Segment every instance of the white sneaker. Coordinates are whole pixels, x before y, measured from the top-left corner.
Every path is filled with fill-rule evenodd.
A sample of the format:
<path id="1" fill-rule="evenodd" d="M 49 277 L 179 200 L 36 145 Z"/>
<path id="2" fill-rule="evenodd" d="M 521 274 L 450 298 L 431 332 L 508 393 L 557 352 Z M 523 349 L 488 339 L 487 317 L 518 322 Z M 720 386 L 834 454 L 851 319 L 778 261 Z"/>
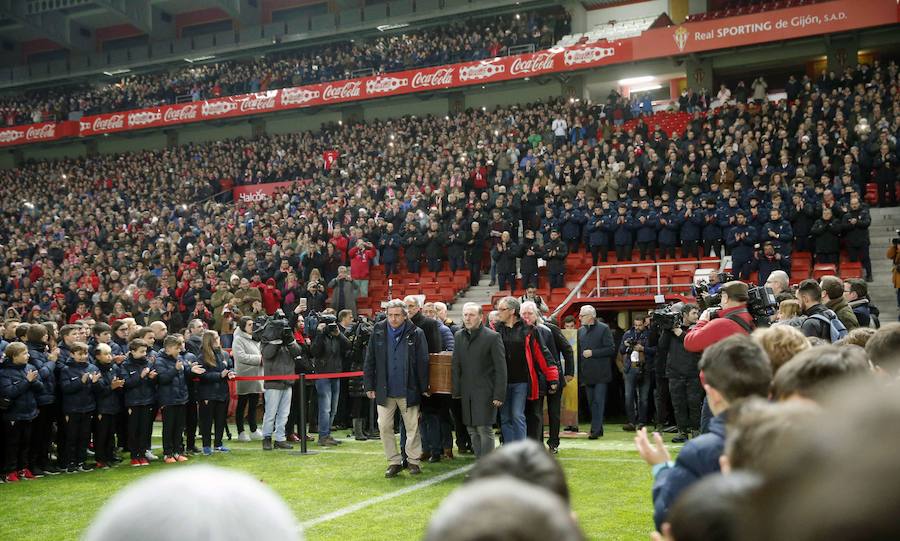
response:
<path id="1" fill-rule="evenodd" d="M 249 442 L 251 441 L 251 437 L 245 432 L 241 432 L 240 434 L 239 432 L 238 438 L 237 438 L 239 442 Z"/>
<path id="2" fill-rule="evenodd" d="M 250 433 L 250 437 L 254 440 L 259 441 L 263 439 L 263 435 L 261 430 L 259 429 L 258 429 L 254 432 Z"/>
<path id="3" fill-rule="evenodd" d="M 147 450 L 145 453 L 145 458 L 149 461 L 153 461 L 158 460 L 158 456 L 154 455 L 151 450 Z"/>

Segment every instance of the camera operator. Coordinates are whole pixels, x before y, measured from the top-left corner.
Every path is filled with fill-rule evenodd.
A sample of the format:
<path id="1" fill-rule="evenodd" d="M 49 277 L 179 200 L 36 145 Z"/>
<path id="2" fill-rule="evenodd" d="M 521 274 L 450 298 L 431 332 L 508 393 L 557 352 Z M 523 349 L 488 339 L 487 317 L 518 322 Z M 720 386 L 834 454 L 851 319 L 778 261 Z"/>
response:
<path id="1" fill-rule="evenodd" d="M 337 373 L 343 371 L 343 360 L 350 348 L 350 342 L 342 332 L 334 316 L 322 315 L 316 328 L 317 332 L 311 347 L 311 351 L 316 369 L 317 374 Z M 337 409 L 340 393 L 340 379 L 315 379 L 315 384 L 318 400 L 318 424 L 319 436 L 318 445 L 323 446 L 334 446 L 339 443 L 331 436 L 331 428 Z"/>
<path id="2" fill-rule="evenodd" d="M 703 311 L 696 325 L 684 337 L 684 347 L 688 352 L 700 353 L 714 343 L 735 334 L 750 334 L 755 326 L 752 316 L 747 309 L 748 293 L 748 285 L 739 281 L 730 281 L 721 286 L 721 309 L 709 308 Z"/>
<path id="3" fill-rule="evenodd" d="M 297 361 L 302 357 L 303 353 L 284 314 L 279 309 L 255 334 L 254 339 L 258 339 L 262 343 L 261 352 L 265 375 L 270 376 L 294 375 Z M 264 395 L 265 405 L 263 431 L 263 450 L 282 449 L 291 449 L 293 446 L 286 442 L 285 427 L 291 407 L 292 389 L 292 381 L 269 380 L 264 383 Z"/>
<path id="4" fill-rule="evenodd" d="M 358 286 L 351 278 L 349 270 L 345 265 L 338 267 L 338 276 L 329 282 L 328 287 L 333 289 L 332 298 L 332 307 L 337 312 L 346 309 L 350 310 L 356 315 L 356 302 L 360 292 Z"/>
<path id="5" fill-rule="evenodd" d="M 686 335 L 699 319 L 699 308 L 694 304 L 686 304 L 680 309 L 681 319 L 673 328 L 664 330 L 660 338 L 657 354 L 660 359 L 666 358 L 666 372 L 675 418 L 679 433 L 671 442 L 676 443 L 685 443 L 689 437 L 698 435 L 700 427 L 701 407 L 704 395 L 699 376 L 698 364 L 700 359 L 700 354 L 687 351 L 684 345 Z"/>
<path id="6" fill-rule="evenodd" d="M 622 370 L 625 382 L 625 406 L 629 422 L 622 427 L 626 431 L 634 431 L 649 423 L 649 402 L 652 379 L 652 359 L 656 349 L 649 346 L 650 331 L 646 327 L 644 316 L 635 315 L 633 319 L 633 326 L 624 334 L 620 348 L 623 362 Z"/>

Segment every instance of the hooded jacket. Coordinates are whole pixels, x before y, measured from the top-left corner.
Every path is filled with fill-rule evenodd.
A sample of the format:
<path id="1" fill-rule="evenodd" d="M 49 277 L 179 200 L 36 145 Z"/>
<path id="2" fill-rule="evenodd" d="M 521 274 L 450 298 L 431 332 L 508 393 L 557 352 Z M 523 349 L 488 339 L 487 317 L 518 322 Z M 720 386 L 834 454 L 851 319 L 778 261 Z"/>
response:
<path id="1" fill-rule="evenodd" d="M 172 357 L 164 352 L 162 352 L 157 359 L 154 368 L 157 372 L 157 385 L 158 403 L 160 407 L 186 404 L 188 400 L 188 396 L 187 381 L 189 368 L 187 363 L 182 360 L 182 370 L 176 370 L 176 363 L 182 359 Z"/>
<path id="2" fill-rule="evenodd" d="M 42 383 L 42 389 L 36 398 L 38 406 L 43 406 L 55 403 L 56 397 L 56 362 L 48 359 L 47 345 L 42 343 L 29 342 L 25 343 L 28 349 L 29 357 L 28 363 L 38 372 Z"/>
<path id="3" fill-rule="evenodd" d="M 90 413 L 96 410 L 96 403 L 93 389 L 95 384 L 90 378 L 93 374 L 98 372 L 97 368 L 86 361 L 82 363 L 75 361 L 73 357 L 61 368 L 59 383 L 62 393 L 62 408 L 64 413 Z M 86 382 L 81 380 L 86 373 L 88 377 Z"/>
<path id="4" fill-rule="evenodd" d="M 30 421 L 37 417 L 38 413 L 37 395 L 44 390 L 39 376 L 32 382 L 27 381 L 27 373 L 35 369 L 27 363 L 23 365 L 17 365 L 7 358 L 0 362 L 0 398 L 10 399 L 11 403 L 7 409 L 2 412 L 2 420 L 6 422 L 21 421 Z"/>

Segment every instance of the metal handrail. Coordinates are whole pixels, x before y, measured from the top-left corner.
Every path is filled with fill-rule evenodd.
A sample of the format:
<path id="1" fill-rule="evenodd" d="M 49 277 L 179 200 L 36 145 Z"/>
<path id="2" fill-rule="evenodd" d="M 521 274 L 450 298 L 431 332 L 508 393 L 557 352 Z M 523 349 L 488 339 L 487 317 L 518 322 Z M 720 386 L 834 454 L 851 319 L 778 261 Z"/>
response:
<path id="1" fill-rule="evenodd" d="M 597 283 L 589 292 L 588 296 L 595 292 L 599 295 L 601 291 L 613 289 L 619 290 L 638 289 L 645 289 L 653 287 L 652 284 L 632 286 L 622 285 L 624 286 L 601 287 L 601 269 L 623 269 L 654 266 L 656 271 L 656 294 L 662 294 L 661 274 L 660 269 L 664 267 L 689 264 L 703 264 L 703 260 L 696 261 L 670 261 L 647 263 L 631 263 L 611 265 L 595 265 L 588 269 L 583 276 L 566 297 L 553 311 L 548 317 L 552 319 L 557 317 L 562 308 L 575 298 L 583 297 L 582 290 L 593 275 Z M 689 286 L 694 284 L 666 284 L 670 286 Z M 724 261 L 719 259 L 719 270 L 721 271 Z"/>

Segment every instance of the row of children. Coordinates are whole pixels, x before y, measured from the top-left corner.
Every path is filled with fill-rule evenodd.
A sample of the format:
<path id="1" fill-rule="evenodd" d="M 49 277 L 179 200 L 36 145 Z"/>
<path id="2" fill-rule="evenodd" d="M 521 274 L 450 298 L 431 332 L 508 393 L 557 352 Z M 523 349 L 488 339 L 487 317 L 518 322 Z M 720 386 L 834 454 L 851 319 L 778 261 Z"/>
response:
<path id="1" fill-rule="evenodd" d="M 192 431 L 186 431 L 186 421 L 198 419 L 204 454 L 209 455 L 214 451 L 229 452 L 222 442 L 229 397 L 228 380 L 234 378 L 230 356 L 221 347 L 219 336 L 215 331 L 203 331 L 197 354 L 186 351 L 183 336 L 164 334 L 161 339 L 154 339 L 151 328 L 140 328 L 132 332 L 124 353 L 120 344 L 111 340 L 110 327 L 104 324 L 94 325 L 91 339 L 81 340 L 88 334 L 85 327 L 75 324 L 61 327 L 59 347 L 50 348 L 48 344 L 55 344 L 54 329 L 44 325 L 29 325 L 26 331 L 15 335 L 21 340 L 1 344 L 3 356 L 0 366 L 0 444 L 3 481 L 12 482 L 65 472 L 72 473 L 110 467 L 121 461 L 116 452 L 117 446 L 130 451 L 132 467 L 146 466 L 156 456 L 149 450 L 154 419 L 161 413 L 164 462 L 170 463 L 187 461 L 186 452 L 194 452 Z M 86 462 L 91 441 L 96 464 L 90 468 Z M 56 431 L 56 466 L 51 459 L 54 426 Z"/>

